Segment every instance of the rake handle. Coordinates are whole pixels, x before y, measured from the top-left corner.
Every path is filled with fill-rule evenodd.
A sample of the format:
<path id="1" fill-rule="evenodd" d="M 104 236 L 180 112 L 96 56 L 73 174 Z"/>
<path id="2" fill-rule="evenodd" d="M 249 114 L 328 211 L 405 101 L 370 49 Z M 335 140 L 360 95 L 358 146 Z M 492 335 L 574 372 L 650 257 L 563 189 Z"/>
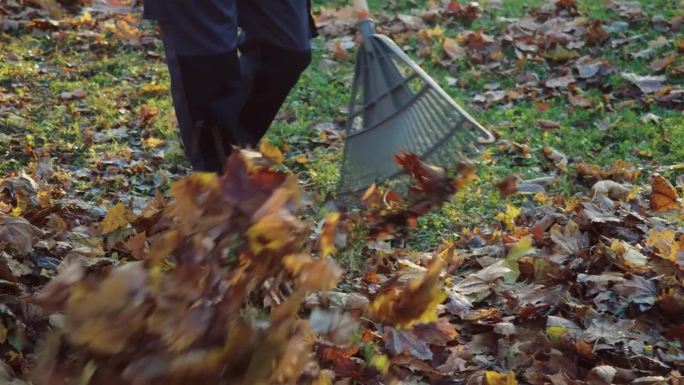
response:
<path id="1" fill-rule="evenodd" d="M 367 0 L 353 0 L 353 5 L 356 15 L 359 20 L 366 20 L 370 18 L 370 12 Z"/>

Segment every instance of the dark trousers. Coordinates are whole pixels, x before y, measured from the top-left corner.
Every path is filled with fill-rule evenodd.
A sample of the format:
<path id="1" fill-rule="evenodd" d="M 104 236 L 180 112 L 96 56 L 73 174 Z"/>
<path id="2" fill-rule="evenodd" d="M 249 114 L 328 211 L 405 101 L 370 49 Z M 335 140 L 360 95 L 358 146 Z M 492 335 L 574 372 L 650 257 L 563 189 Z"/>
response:
<path id="1" fill-rule="evenodd" d="M 311 61 L 310 39 L 314 33 L 310 15 L 310 2 L 305 0 L 145 0 L 146 17 L 159 20 L 171 81 L 172 95 L 184 148 L 194 170 L 221 172 L 225 158 L 233 146 L 255 147 L 268 129 L 283 102 L 301 74 Z"/>

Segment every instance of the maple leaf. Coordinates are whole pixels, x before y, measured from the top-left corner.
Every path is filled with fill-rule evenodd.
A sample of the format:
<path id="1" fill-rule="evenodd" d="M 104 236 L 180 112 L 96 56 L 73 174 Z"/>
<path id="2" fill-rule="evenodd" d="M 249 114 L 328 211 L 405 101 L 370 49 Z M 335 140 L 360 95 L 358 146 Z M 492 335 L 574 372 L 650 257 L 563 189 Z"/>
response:
<path id="1" fill-rule="evenodd" d="M 427 323 L 437 318 L 436 309 L 447 297 L 441 287 L 439 277 L 442 271 L 443 265 L 442 261 L 433 261 L 431 265 L 423 277 L 418 278 L 402 283 L 395 279 L 382 288 L 371 303 L 371 310 L 374 316 L 379 320 L 401 328 L 407 328 L 418 323 Z"/>
<path id="2" fill-rule="evenodd" d="M 120 203 L 110 209 L 107 214 L 103 221 L 101 230 L 102 234 L 109 234 L 117 230 L 128 226 L 130 214 L 128 212 L 126 206 Z"/>
<path id="3" fill-rule="evenodd" d="M 654 174 L 652 181 L 652 191 L 650 195 L 650 206 L 652 210 L 660 212 L 681 208 L 681 201 L 676 190 L 669 182 L 669 181 L 660 175 Z"/>
<path id="4" fill-rule="evenodd" d="M 674 263 L 677 262 L 678 245 L 675 241 L 675 237 L 676 235 L 674 231 L 669 229 L 662 230 L 652 229 L 649 234 L 645 242 L 645 244 L 654 248 L 658 256 Z"/>

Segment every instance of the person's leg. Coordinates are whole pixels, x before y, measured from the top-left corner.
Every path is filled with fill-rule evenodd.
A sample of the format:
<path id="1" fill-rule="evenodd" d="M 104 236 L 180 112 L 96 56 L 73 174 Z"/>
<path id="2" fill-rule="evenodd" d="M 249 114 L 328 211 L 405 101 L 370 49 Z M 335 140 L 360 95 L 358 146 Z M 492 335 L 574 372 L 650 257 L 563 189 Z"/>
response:
<path id="1" fill-rule="evenodd" d="M 240 44 L 241 62 L 245 100 L 239 119 L 241 131 L 247 136 L 247 144 L 255 147 L 266 132 L 285 99 L 311 60 L 310 40 L 314 32 L 310 22 L 310 2 L 306 0 L 237 0 L 239 24 L 243 31 Z"/>
<path id="2" fill-rule="evenodd" d="M 173 99 L 185 151 L 195 171 L 221 172 L 225 158 L 232 146 L 242 144 L 239 137 L 238 120 L 241 105 L 240 96 L 240 68 L 237 50 L 237 17 L 235 0 L 204 0 L 200 3 L 183 0 L 166 0 L 163 4 L 163 17 L 159 20 L 171 79 Z"/>

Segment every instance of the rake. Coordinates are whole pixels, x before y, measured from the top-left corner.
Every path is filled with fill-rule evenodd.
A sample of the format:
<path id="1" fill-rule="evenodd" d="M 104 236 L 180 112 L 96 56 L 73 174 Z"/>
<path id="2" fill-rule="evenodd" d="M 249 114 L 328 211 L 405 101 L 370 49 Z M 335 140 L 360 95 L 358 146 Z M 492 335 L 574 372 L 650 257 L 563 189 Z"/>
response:
<path id="1" fill-rule="evenodd" d="M 367 0 L 354 0 L 354 6 L 359 22 L 359 29 L 364 41 L 358 51 L 346 132 L 346 140 L 338 194 L 343 197 L 358 193 L 374 183 L 383 183 L 397 178 L 402 174 L 393 157 L 403 151 L 415 153 L 423 160 L 434 165 L 446 168 L 460 159 L 467 158 L 479 153 L 484 145 L 495 142 L 494 136 L 463 109 L 424 71 L 412 60 L 388 37 L 374 33 L 374 23 L 370 17 Z"/>

